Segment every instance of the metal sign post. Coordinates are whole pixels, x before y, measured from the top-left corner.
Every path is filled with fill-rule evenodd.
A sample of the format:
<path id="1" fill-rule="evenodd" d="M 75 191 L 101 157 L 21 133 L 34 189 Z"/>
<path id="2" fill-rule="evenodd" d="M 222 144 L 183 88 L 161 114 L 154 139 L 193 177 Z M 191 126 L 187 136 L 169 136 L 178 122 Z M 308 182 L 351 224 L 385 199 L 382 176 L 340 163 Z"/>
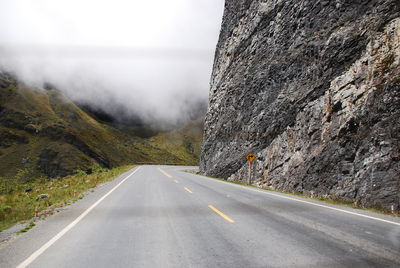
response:
<path id="1" fill-rule="evenodd" d="M 248 184 L 251 184 L 251 176 L 252 162 L 256 159 L 256 155 L 255 157 L 252 153 L 249 153 L 245 158 L 247 159 L 249 164 L 248 177 Z"/>

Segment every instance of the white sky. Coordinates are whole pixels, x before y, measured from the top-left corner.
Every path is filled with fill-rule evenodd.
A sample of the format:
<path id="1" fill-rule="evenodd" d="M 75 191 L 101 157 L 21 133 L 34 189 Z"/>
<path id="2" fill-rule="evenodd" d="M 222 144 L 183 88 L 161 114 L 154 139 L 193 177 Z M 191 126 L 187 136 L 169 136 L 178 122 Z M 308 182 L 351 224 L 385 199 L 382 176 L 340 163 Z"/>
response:
<path id="1" fill-rule="evenodd" d="M 207 99 L 214 53 L 223 13 L 223 0 L 140 0 L 0 0 L 0 66 L 17 73 L 25 82 L 37 85 L 47 81 L 56 85 L 74 99 L 98 103 L 110 110 L 115 109 L 109 106 L 111 98 L 134 114 L 139 114 L 142 118 L 175 119 L 185 112 L 184 102 Z"/>

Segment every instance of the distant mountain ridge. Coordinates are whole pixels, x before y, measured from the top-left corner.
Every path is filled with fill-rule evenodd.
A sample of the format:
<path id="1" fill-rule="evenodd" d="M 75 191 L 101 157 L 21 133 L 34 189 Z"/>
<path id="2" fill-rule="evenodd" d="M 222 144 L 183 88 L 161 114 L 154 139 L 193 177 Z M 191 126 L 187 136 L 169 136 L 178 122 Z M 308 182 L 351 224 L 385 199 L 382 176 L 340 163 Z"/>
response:
<path id="1" fill-rule="evenodd" d="M 141 138 L 137 128 L 119 127 L 98 118 L 66 97 L 61 91 L 48 87 L 44 89 L 36 89 L 18 82 L 15 78 L 5 73 L 0 73 L 0 177 L 15 178 L 23 180 L 41 176 L 50 177 L 62 177 L 79 170 L 90 171 L 93 166 L 98 166 L 109 168 L 125 164 L 142 163 L 177 164 L 196 165 L 200 149 L 194 152 L 191 148 L 200 148 L 202 133 L 202 120 L 192 122 L 196 127 L 194 132 L 184 128 L 175 130 L 174 133 L 178 133 L 175 140 L 164 139 L 166 132 L 160 136 L 155 135 L 152 140 Z M 162 142 L 169 142 L 171 144 L 163 144 Z M 161 142 L 155 142 L 161 138 Z"/>

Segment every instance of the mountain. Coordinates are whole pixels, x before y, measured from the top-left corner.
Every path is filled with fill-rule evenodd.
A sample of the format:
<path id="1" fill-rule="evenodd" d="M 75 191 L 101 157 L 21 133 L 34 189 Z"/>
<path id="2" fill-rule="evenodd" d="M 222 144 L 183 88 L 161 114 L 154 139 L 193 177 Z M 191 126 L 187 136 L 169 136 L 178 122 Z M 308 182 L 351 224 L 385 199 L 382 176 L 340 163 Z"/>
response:
<path id="1" fill-rule="evenodd" d="M 8 74 L 0 73 L 0 177 L 19 179 L 23 181 L 39 177 L 62 177 L 80 170 L 89 171 L 96 166 L 110 168 L 125 164 L 144 163 L 159 163 L 197 165 L 202 132 L 202 120 L 189 122 L 187 126 L 169 133 L 154 133 L 142 126 L 133 126 L 114 124 L 109 122 L 98 113 L 96 115 L 88 109 L 71 101 L 60 91 L 49 86 L 44 89 L 37 89 L 21 83 Z"/>
<path id="2" fill-rule="evenodd" d="M 400 207 L 400 6 L 398 0 L 349 1 L 345 0 L 323 1 L 290 0 L 286 1 L 226 0 L 221 32 L 217 47 L 211 81 L 210 100 L 205 122 L 205 132 L 199 169 L 205 174 L 240 181 L 248 181 L 248 167 L 245 157 L 250 152 L 257 156 L 251 171 L 251 183 L 266 188 L 340 200 L 362 206 L 389 209 L 391 205 Z"/>

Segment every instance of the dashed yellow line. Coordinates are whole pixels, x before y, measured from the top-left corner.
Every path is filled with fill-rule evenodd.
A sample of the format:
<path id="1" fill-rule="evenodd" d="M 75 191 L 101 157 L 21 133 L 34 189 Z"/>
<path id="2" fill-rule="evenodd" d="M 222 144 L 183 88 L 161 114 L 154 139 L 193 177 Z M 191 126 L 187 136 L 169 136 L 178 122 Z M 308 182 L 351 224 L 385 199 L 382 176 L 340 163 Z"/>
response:
<path id="1" fill-rule="evenodd" d="M 175 183 L 179 183 L 179 181 L 175 179 L 174 180 Z"/>
<path id="2" fill-rule="evenodd" d="M 186 187 L 183 188 L 188 192 L 192 194 L 193 192 L 189 189 Z"/>
<path id="3" fill-rule="evenodd" d="M 172 176 L 171 175 L 167 173 L 163 170 L 159 168 L 158 169 L 159 171 L 166 176 L 170 178 L 172 178 Z"/>
<path id="4" fill-rule="evenodd" d="M 208 207 L 223 218 L 227 221 L 231 223 L 234 223 L 234 221 L 230 218 L 217 209 L 211 205 L 208 205 Z"/>

